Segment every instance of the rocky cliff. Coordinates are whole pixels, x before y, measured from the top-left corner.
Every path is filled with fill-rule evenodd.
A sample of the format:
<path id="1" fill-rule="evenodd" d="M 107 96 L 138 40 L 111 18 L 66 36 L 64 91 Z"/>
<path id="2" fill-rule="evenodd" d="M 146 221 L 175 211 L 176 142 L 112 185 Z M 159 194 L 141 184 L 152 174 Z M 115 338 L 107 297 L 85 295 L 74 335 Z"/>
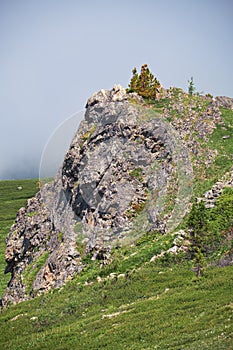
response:
<path id="1" fill-rule="evenodd" d="M 148 107 L 139 96 L 133 93 L 129 94 L 120 86 L 115 86 L 111 91 L 103 90 L 93 95 L 87 102 L 85 115 L 65 157 L 64 162 L 54 181 L 43 186 L 34 198 L 29 200 L 26 207 L 20 209 L 6 241 L 7 245 L 5 255 L 7 264 L 6 271 L 11 273 L 11 279 L 3 298 L 3 305 L 28 299 L 46 290 L 59 287 L 81 271 L 84 265 L 83 258 L 98 259 L 107 264 L 110 259 L 110 252 L 113 247 L 134 242 L 145 232 L 158 230 L 162 235 L 176 227 L 188 209 L 192 188 L 193 169 L 190 154 L 197 156 L 201 150 L 193 135 L 193 126 L 196 122 L 195 132 L 203 138 L 212 133 L 217 123 L 221 123 L 221 114 L 218 108 L 218 103 L 233 103 L 229 101 L 212 102 L 197 115 L 195 111 L 196 106 L 190 106 L 185 124 L 181 119 L 168 123 L 171 110 L 180 109 L 180 113 L 186 112 L 183 104 L 169 105 L 161 113 Z M 163 98 L 171 99 L 171 92 L 163 90 Z M 212 116 L 207 124 L 207 116 Z"/>

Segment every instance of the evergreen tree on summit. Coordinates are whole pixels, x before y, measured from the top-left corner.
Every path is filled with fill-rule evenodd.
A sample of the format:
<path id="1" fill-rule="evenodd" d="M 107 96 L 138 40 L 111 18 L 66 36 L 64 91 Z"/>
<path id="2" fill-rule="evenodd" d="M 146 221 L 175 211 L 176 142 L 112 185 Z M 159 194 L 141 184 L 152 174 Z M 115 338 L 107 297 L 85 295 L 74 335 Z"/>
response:
<path id="1" fill-rule="evenodd" d="M 128 92 L 135 92 L 137 93 L 144 98 L 155 99 L 156 99 L 160 90 L 161 86 L 160 82 L 157 79 L 150 71 L 146 63 L 141 68 L 141 73 L 139 74 L 138 75 L 137 70 L 135 67 L 132 71 L 133 75 L 130 82 L 128 90 Z"/>

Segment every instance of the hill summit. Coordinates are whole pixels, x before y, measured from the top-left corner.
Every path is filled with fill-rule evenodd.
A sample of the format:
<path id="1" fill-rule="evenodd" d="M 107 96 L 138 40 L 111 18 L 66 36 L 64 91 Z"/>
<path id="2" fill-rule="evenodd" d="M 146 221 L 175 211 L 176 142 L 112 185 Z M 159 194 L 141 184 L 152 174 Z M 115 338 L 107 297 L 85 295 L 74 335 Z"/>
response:
<path id="1" fill-rule="evenodd" d="M 226 160 L 225 166 L 216 173 L 219 178 L 225 176 L 221 190 L 226 186 L 233 187 L 231 168 L 232 162 L 228 153 L 221 154 L 211 143 L 211 138 L 216 130 L 220 128 L 225 134 L 220 137 L 227 146 L 230 137 L 227 126 L 222 117 L 221 108 L 232 109 L 233 100 L 226 97 L 213 98 L 209 96 L 190 96 L 180 89 L 173 88 L 166 90 L 160 86 L 156 91 L 156 99 L 152 101 L 144 99 L 136 93 L 125 89 L 118 85 L 111 90 L 102 90 L 96 93 L 87 101 L 85 117 L 74 137 L 60 169 L 54 180 L 44 185 L 35 196 L 28 201 L 26 207 L 20 209 L 8 236 L 5 257 L 7 263 L 6 272 L 11 272 L 11 279 L 2 299 L 4 305 L 26 300 L 52 288 L 58 288 L 83 270 L 88 259 L 99 260 L 103 264 L 111 264 L 111 249 L 129 244 L 133 244 L 145 234 L 155 232 L 164 235 L 175 231 L 186 213 L 190 211 L 194 197 L 204 197 L 205 191 L 210 190 L 218 178 L 208 171 L 215 168 L 220 156 Z M 203 184 L 200 189 L 196 184 L 202 175 Z M 187 247 L 180 245 L 179 250 L 187 251 Z M 208 200 L 215 206 L 210 194 Z"/>

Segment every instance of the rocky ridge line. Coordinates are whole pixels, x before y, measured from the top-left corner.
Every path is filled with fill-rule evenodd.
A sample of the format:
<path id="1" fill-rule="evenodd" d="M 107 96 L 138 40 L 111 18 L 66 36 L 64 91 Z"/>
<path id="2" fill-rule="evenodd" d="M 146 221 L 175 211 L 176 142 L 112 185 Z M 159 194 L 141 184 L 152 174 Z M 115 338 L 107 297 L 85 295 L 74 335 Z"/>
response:
<path id="1" fill-rule="evenodd" d="M 120 86 L 116 86 L 110 91 L 102 90 L 92 96 L 87 102 L 85 115 L 67 153 L 62 166 L 54 181 L 44 186 L 35 197 L 28 201 L 26 208 L 21 208 L 7 238 L 7 246 L 5 256 L 7 264 L 6 271 L 11 273 L 11 280 L 3 296 L 3 305 L 23 301 L 50 289 L 59 287 L 83 269 L 83 257 L 88 253 L 92 259 L 106 260 L 113 245 L 135 241 L 144 231 L 159 230 L 164 233 L 177 223 L 176 218 L 185 214 L 188 208 L 190 192 L 185 191 L 179 177 L 182 178 L 186 191 L 192 175 L 192 168 L 188 151 L 183 141 L 182 126 L 176 127 L 180 135 L 166 122 L 165 118 L 155 114 L 149 118 L 139 96 L 135 94 L 129 94 Z M 177 198 L 173 203 L 173 210 L 165 211 L 169 204 L 171 187 Z M 182 164 L 181 171 L 176 164 Z M 182 198 L 182 192 L 187 193 Z"/>

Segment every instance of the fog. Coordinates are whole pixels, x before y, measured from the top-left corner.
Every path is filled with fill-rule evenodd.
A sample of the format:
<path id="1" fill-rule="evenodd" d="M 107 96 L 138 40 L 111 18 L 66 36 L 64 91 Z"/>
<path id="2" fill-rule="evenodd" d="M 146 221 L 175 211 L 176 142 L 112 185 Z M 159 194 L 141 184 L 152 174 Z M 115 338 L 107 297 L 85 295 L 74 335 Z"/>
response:
<path id="1" fill-rule="evenodd" d="M 75 130 L 77 130 L 81 120 L 84 118 L 84 112 L 74 113 L 76 114 L 67 119 L 59 125 L 50 137 L 42 153 L 39 170 L 39 177 L 40 181 L 42 181 L 55 176 L 62 165 L 64 158 L 72 140 L 75 134 Z"/>
<path id="2" fill-rule="evenodd" d="M 225 95 L 233 97 L 233 72 L 232 68 L 233 54 L 232 38 L 233 30 L 233 6 L 232 1 L 153 0 L 84 1 L 74 0 L 61 1 L 50 0 L 32 1 L 20 0 L 0 1 L 0 131 L 0 179 L 38 177 L 41 157 L 45 146 L 58 126 L 79 110 L 83 110 L 87 99 L 95 92 L 101 89 L 111 89 L 115 83 L 127 87 L 134 65 L 139 69 L 142 64 L 147 63 L 152 71 L 164 87 L 176 86 L 187 90 L 188 80 L 193 75 L 196 90 L 215 95 Z"/>

